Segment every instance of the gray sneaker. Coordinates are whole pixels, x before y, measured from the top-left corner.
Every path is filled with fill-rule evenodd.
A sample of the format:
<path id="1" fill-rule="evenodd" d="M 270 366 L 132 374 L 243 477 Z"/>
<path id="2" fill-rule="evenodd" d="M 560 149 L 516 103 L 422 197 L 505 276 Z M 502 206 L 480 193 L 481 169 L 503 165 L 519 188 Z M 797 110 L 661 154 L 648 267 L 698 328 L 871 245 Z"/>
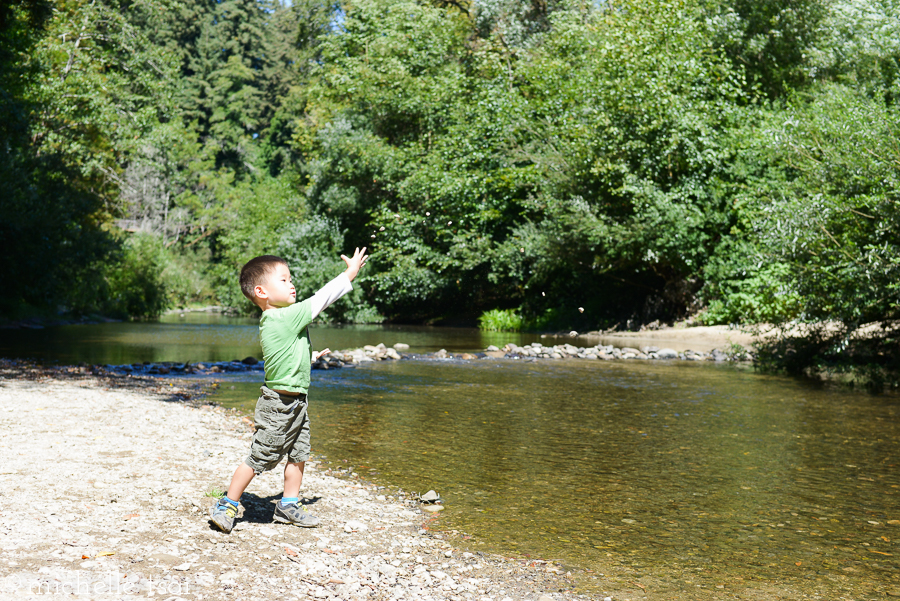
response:
<path id="1" fill-rule="evenodd" d="M 210 509 L 210 522 L 221 530 L 226 533 L 230 533 L 233 528 L 238 509 L 223 499 L 218 500 Z"/>
<path id="2" fill-rule="evenodd" d="M 291 524 L 302 527 L 315 527 L 319 525 L 319 518 L 308 513 L 306 507 L 301 504 L 296 504 L 282 505 L 280 499 L 276 504 L 274 512 L 274 521 L 278 522 Z"/>

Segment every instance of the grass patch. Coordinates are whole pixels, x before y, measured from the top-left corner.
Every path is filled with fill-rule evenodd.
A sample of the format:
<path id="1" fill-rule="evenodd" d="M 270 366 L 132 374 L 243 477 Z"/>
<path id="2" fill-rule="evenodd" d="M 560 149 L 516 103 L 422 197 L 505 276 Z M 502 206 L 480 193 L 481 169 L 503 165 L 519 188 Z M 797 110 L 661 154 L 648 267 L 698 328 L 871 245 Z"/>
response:
<path id="1" fill-rule="evenodd" d="M 204 496 L 213 498 L 220 499 L 224 497 L 227 491 L 219 488 L 218 486 L 209 486 L 204 493 Z"/>

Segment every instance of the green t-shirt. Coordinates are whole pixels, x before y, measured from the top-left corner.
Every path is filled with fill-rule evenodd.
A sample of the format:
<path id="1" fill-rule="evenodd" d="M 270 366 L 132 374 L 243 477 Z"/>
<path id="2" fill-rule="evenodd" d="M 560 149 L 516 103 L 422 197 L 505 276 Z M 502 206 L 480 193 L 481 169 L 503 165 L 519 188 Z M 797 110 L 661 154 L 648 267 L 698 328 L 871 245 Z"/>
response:
<path id="1" fill-rule="evenodd" d="M 267 388 L 307 394 L 310 381 L 311 359 L 312 351 L 307 327 L 312 322 L 312 310 L 310 298 L 284 308 L 270 309 L 263 312 L 260 318 L 260 341 L 262 349 Z"/>

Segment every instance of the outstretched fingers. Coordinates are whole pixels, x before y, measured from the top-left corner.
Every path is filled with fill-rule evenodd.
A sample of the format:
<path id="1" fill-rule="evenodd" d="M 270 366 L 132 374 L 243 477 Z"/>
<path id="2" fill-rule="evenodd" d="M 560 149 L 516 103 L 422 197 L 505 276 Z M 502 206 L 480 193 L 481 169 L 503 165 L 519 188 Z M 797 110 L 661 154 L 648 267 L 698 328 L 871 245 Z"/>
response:
<path id="1" fill-rule="evenodd" d="M 349 267 L 352 261 L 353 262 L 360 266 L 365 265 L 369 257 L 369 256 L 365 254 L 366 246 L 361 249 L 357 247 L 354 253 L 352 258 L 346 257 L 348 256 L 340 254 L 341 259 L 345 261 Z"/>

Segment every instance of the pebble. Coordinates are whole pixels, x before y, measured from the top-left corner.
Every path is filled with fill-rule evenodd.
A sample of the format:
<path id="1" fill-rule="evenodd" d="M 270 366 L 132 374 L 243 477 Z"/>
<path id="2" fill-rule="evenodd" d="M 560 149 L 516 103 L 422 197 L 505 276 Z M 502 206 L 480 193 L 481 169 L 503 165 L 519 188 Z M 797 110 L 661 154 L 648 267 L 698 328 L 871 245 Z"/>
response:
<path id="1" fill-rule="evenodd" d="M 362 522 L 354 520 L 346 522 L 344 526 L 344 531 L 349 533 L 352 532 L 364 531 L 368 530 L 368 526 Z"/>
<path id="2" fill-rule="evenodd" d="M 434 490 L 430 490 L 421 496 L 420 500 L 424 502 L 433 502 L 439 500 L 440 496 Z"/>

